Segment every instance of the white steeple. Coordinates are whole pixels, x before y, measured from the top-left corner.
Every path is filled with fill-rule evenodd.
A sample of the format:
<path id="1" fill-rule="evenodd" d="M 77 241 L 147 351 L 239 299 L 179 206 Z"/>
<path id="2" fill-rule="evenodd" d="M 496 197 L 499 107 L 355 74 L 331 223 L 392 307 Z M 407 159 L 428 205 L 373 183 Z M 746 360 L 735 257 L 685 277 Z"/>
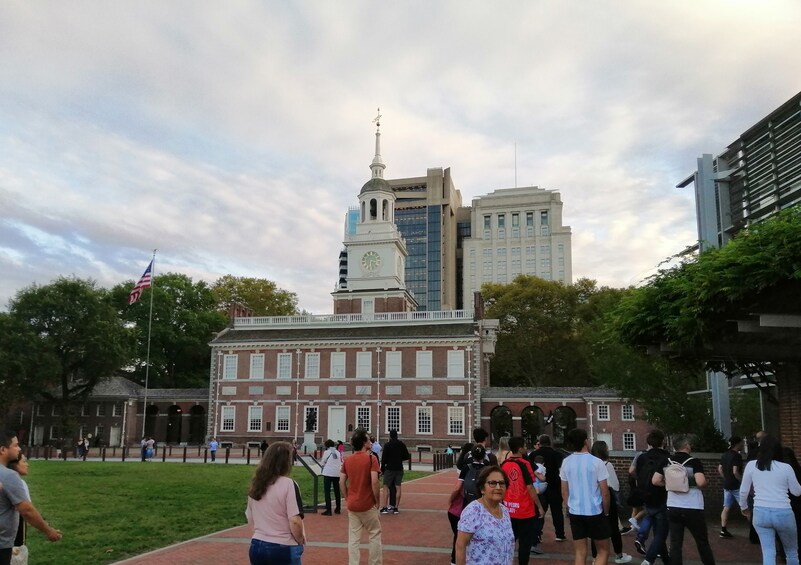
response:
<path id="1" fill-rule="evenodd" d="M 376 117 L 373 121 L 377 127 L 375 137 L 376 135 L 375 148 L 375 155 L 370 166 L 372 173 L 372 178 L 383 178 L 383 171 L 386 167 L 382 159 L 380 149 L 380 118 L 381 120 L 380 108 L 378 108 L 378 112 Z"/>

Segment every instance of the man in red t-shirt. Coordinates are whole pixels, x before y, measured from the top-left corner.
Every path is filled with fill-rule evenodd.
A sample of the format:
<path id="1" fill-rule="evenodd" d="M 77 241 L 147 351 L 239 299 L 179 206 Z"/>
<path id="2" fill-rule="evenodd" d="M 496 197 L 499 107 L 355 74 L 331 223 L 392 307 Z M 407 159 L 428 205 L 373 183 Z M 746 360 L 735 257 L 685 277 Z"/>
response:
<path id="1" fill-rule="evenodd" d="M 541 513 L 541 507 L 537 492 L 534 486 L 534 472 L 529 463 L 524 457 L 525 453 L 525 443 L 522 437 L 511 437 L 509 441 L 510 456 L 502 463 L 502 468 L 509 478 L 509 483 L 503 501 L 509 512 L 515 539 L 519 540 L 518 555 L 518 565 L 528 565 L 534 534 L 535 520 Z"/>
<path id="2" fill-rule="evenodd" d="M 358 565 L 360 561 L 360 546 L 363 529 L 366 529 L 369 535 L 369 565 L 380 565 L 382 561 L 381 527 L 378 508 L 380 499 L 379 470 L 377 458 L 371 455 L 371 443 L 366 432 L 358 429 L 354 434 L 351 441 L 354 451 L 352 455 L 343 460 L 340 478 L 349 518 L 349 565 Z"/>

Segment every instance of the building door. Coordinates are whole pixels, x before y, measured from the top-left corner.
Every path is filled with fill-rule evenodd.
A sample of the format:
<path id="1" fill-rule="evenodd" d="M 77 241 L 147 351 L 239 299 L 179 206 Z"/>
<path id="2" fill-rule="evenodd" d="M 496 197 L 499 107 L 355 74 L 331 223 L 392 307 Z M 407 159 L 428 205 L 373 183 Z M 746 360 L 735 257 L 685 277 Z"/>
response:
<path id="1" fill-rule="evenodd" d="M 43 442 L 44 436 L 44 426 L 40 425 L 34 426 L 34 434 L 33 441 L 32 445 L 41 446 Z"/>
<path id="2" fill-rule="evenodd" d="M 596 433 L 596 441 L 605 441 L 610 451 L 613 449 L 612 438 L 612 433 Z"/>
<path id="3" fill-rule="evenodd" d="M 334 441 L 342 441 L 347 443 L 346 430 L 346 408 L 343 406 L 331 406 L 328 410 L 328 437 Z"/>
<path id="4" fill-rule="evenodd" d="M 121 446 L 121 428 L 118 426 L 112 426 L 110 430 L 110 434 L 109 445 L 112 446 Z"/>

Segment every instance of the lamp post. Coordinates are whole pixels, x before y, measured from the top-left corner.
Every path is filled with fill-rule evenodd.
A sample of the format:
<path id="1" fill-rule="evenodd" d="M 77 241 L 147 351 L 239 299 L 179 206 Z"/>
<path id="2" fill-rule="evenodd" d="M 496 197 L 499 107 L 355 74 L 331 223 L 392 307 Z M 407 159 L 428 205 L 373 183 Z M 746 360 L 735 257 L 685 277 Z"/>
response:
<path id="1" fill-rule="evenodd" d="M 301 350 L 297 348 L 296 353 L 296 398 L 296 410 L 294 428 L 294 445 L 297 446 L 298 432 L 298 422 L 300 402 L 299 398 L 300 386 L 300 362 Z"/>
<path id="2" fill-rule="evenodd" d="M 381 417 L 380 390 L 380 379 L 381 359 L 380 354 L 382 350 L 381 346 L 376 348 L 377 358 L 377 419 L 376 440 L 380 442 L 380 433 L 381 425 L 380 427 Z"/>

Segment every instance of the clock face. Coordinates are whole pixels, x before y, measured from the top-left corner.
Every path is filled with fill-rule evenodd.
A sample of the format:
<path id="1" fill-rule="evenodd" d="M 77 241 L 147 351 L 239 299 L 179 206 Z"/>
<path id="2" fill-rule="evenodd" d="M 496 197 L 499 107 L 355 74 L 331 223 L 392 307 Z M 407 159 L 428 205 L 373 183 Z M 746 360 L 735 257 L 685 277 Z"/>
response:
<path id="1" fill-rule="evenodd" d="M 368 271 L 375 271 L 379 269 L 382 263 L 382 259 L 378 253 L 374 251 L 367 251 L 363 256 L 361 260 L 361 264 L 362 268 Z"/>

